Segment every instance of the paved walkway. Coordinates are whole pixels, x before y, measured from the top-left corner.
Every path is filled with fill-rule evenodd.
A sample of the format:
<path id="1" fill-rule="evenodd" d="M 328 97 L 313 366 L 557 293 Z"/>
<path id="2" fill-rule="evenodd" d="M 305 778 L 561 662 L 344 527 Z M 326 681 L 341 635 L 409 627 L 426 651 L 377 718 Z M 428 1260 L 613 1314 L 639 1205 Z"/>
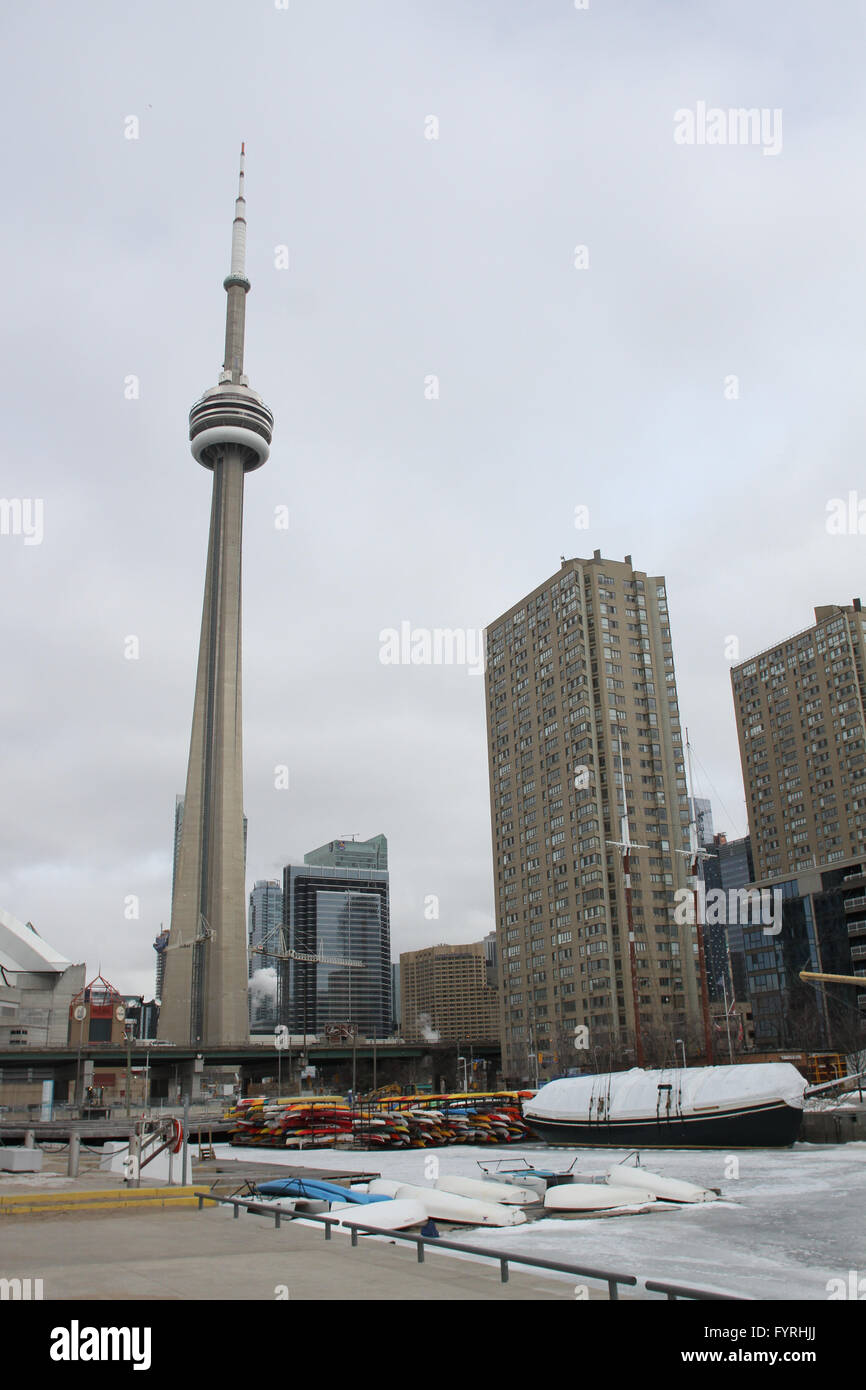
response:
<path id="1" fill-rule="evenodd" d="M 0 1278 L 41 1278 L 47 1300 L 275 1300 L 279 1295 L 294 1300 L 461 1300 L 575 1300 L 574 1281 L 511 1265 L 509 1283 L 501 1284 L 497 1262 L 476 1262 L 427 1249 L 424 1263 L 419 1265 L 414 1247 L 361 1237 L 356 1248 L 351 1247 L 349 1234 L 335 1232 L 327 1243 L 322 1231 L 285 1221 L 277 1231 L 271 1218 L 243 1212 L 235 1219 L 228 1207 L 207 1207 L 202 1211 L 52 1215 L 4 1218 L 0 1234 Z M 589 1284 L 590 1298 L 608 1299 L 606 1286 Z"/>

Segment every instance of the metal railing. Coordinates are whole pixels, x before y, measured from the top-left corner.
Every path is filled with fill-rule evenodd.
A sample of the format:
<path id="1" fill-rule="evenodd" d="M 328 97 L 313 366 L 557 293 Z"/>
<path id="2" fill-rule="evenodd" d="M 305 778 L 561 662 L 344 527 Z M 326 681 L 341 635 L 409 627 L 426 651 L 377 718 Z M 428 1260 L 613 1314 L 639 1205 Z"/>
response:
<path id="1" fill-rule="evenodd" d="M 738 1295 L 702 1290 L 688 1286 L 684 1286 L 657 1281 L 647 1280 L 644 1285 L 648 1291 L 664 1293 L 669 1301 L 675 1301 L 680 1298 L 685 1298 L 693 1300 L 750 1301 L 747 1296 Z"/>
<path id="2" fill-rule="evenodd" d="M 500 1283 L 508 1283 L 510 1264 L 595 1279 L 608 1285 L 609 1300 L 619 1301 L 619 1286 L 634 1287 L 639 1283 L 636 1276 L 495 1250 L 489 1250 L 465 1243 L 446 1240 L 440 1237 L 398 1232 L 330 1216 L 266 1207 L 260 1201 L 198 1193 L 198 1210 L 202 1211 L 206 1200 L 218 1205 L 231 1205 L 236 1219 L 241 1207 L 256 1214 L 273 1216 L 275 1229 L 280 1229 L 282 1219 L 304 1221 L 322 1225 L 326 1241 L 331 1241 L 331 1227 L 338 1226 L 351 1231 L 351 1247 L 358 1247 L 358 1234 L 386 1235 L 389 1242 L 401 1241 L 416 1247 L 418 1264 L 425 1263 L 425 1246 L 467 1254 L 477 1259 L 488 1259 L 500 1263 Z M 679 1298 L 711 1300 L 743 1301 L 741 1295 L 725 1294 L 655 1281 L 646 1281 L 645 1286 L 649 1291 L 665 1293 L 670 1301 Z"/>

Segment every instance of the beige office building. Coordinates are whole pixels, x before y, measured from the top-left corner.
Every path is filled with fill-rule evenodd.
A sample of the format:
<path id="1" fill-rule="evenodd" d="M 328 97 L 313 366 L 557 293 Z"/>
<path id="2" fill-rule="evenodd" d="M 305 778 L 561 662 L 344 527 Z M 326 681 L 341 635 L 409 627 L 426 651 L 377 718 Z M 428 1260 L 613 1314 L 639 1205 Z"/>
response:
<path id="1" fill-rule="evenodd" d="M 684 755 L 665 582 L 633 568 L 630 555 L 622 562 L 605 560 L 597 550 L 592 559 L 564 559 L 558 572 L 488 626 L 486 692 L 497 934 L 502 1005 L 503 1070 L 507 1080 L 538 1082 L 577 1065 L 607 1071 L 636 1063 L 637 1018 L 646 1064 L 673 1062 L 682 1039 L 693 1056 L 701 1036 L 694 928 L 674 921 L 674 891 L 689 884 L 689 817 Z M 633 992 L 622 853 L 626 805 L 630 835 L 636 985 Z"/>
<path id="2" fill-rule="evenodd" d="M 401 1007 L 401 1034 L 406 1041 L 474 1042 L 497 1040 L 500 1032 L 498 990 L 488 984 L 487 946 L 484 941 L 461 945 L 439 945 L 400 954 Z"/>
<path id="3" fill-rule="evenodd" d="M 798 870 L 832 864 L 866 855 L 866 617 L 857 598 L 850 606 L 827 605 L 815 608 L 815 624 L 731 669 L 756 881 L 791 876 Z"/>

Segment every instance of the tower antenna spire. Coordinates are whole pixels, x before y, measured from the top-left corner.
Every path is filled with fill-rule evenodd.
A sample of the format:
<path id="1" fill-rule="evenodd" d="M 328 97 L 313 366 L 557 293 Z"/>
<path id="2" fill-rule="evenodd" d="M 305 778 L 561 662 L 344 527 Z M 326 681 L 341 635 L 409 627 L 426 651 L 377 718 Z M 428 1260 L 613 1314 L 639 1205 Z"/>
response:
<path id="1" fill-rule="evenodd" d="M 245 143 L 242 142 L 239 165 L 238 193 L 235 203 L 235 214 L 232 229 L 231 260 L 230 273 L 223 282 L 227 293 L 225 350 L 223 372 L 230 374 L 220 379 L 243 385 L 244 334 L 245 330 L 245 297 L 251 286 L 246 276 L 246 210 L 245 187 Z"/>

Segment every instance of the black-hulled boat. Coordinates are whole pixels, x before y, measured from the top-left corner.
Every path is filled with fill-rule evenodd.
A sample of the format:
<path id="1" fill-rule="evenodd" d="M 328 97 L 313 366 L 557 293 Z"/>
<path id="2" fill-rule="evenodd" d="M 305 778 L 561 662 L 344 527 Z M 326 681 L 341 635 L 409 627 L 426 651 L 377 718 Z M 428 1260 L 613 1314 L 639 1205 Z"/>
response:
<path id="1" fill-rule="evenodd" d="M 797 1139 L 801 1124 L 807 1081 L 788 1063 L 758 1063 L 698 1068 L 676 1068 L 653 1071 L 641 1069 L 563 1079 L 547 1083 L 524 1107 L 524 1116 L 536 1134 L 549 1144 L 638 1148 L 722 1147 L 727 1148 L 791 1146 Z"/>

